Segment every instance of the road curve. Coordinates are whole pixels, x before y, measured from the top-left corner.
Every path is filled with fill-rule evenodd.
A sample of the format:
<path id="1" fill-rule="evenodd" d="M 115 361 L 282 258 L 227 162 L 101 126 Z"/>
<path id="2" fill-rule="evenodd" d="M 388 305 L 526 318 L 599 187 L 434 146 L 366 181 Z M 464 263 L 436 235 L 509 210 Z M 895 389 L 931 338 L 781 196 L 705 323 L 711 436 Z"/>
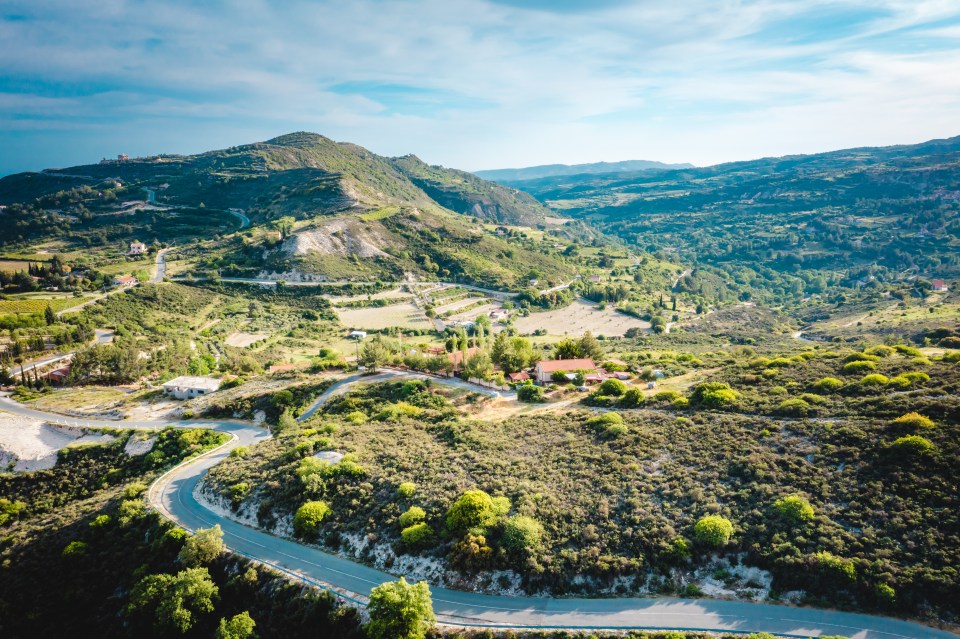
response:
<path id="1" fill-rule="evenodd" d="M 460 626 L 587 630 L 616 629 L 668 629 L 737 632 L 766 632 L 793 637 L 817 637 L 823 635 L 839 635 L 860 639 L 958 639 L 956 634 L 912 622 L 862 614 L 725 600 L 660 598 L 611 598 L 605 599 L 513 597 L 480 594 L 433 587 L 432 592 L 435 612 L 441 622 Z M 397 577 L 360 564 L 244 525 L 209 510 L 194 497 L 195 489 L 206 472 L 224 459 L 235 446 L 254 444 L 270 437 L 268 432 L 249 423 L 226 421 L 193 421 L 176 424 L 180 427 L 207 427 L 231 434 L 231 440 L 219 448 L 175 467 L 151 485 L 148 495 L 151 504 L 164 515 L 190 531 L 219 524 L 224 532 L 224 542 L 232 550 L 308 582 L 359 595 L 345 597 L 361 605 L 373 587 Z M 163 422 L 122 422 L 98 420 L 77 420 L 30 409 L 8 398 L 0 396 L 0 410 L 61 423 L 94 426 L 152 428 L 163 426 Z M 350 378 L 324 392 L 324 401 L 358 382 L 376 381 L 376 377 Z"/>

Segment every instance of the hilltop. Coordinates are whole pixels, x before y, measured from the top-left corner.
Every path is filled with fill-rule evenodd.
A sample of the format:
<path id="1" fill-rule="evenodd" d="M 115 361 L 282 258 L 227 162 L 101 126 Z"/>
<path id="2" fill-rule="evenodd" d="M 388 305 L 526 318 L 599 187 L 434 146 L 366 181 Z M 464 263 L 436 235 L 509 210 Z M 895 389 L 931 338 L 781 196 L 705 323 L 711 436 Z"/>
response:
<path id="1" fill-rule="evenodd" d="M 296 132 L 261 142 L 193 155 L 171 155 L 104 161 L 94 164 L 13 175 L 0 179 L 0 203 L 8 206 L 0 221 L 4 250 L 97 248 L 142 239 L 183 245 L 202 240 L 217 240 L 203 251 L 206 266 L 244 274 L 294 271 L 330 279 L 355 278 L 403 279 L 407 274 L 453 278 L 491 286 L 517 288 L 533 276 L 555 284 L 570 279 L 574 273 L 553 247 L 559 237 L 597 236 L 559 217 L 526 193 L 477 178 L 471 174 L 424 163 L 416 157 L 386 158 L 354 144 L 337 142 L 318 134 Z M 483 223 L 503 224 L 556 232 L 553 241 L 543 247 L 511 245 Z M 237 219 L 242 220 L 243 234 L 229 234 Z"/>

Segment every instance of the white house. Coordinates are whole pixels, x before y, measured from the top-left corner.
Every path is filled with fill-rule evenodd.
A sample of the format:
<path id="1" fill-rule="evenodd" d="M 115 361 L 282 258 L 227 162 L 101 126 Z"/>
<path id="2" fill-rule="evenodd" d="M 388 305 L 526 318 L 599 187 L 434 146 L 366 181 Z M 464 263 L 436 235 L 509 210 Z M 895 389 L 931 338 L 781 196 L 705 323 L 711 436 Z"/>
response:
<path id="1" fill-rule="evenodd" d="M 220 386 L 220 380 L 207 377 L 183 376 L 173 379 L 163 384 L 164 393 L 177 399 L 188 399 L 212 393 L 218 390 Z"/>
<path id="2" fill-rule="evenodd" d="M 133 276 L 118 276 L 113 278 L 112 282 L 113 286 L 118 287 L 128 287 L 136 285 L 138 282 L 137 278 Z"/>
<path id="3" fill-rule="evenodd" d="M 350 332 L 348 336 L 352 339 L 359 340 L 364 340 L 367 336 L 367 332 L 363 331 L 356 330 Z"/>
<path id="4" fill-rule="evenodd" d="M 131 242 L 129 248 L 128 255 L 144 255 L 147 251 L 147 247 L 144 243 L 140 242 Z"/>

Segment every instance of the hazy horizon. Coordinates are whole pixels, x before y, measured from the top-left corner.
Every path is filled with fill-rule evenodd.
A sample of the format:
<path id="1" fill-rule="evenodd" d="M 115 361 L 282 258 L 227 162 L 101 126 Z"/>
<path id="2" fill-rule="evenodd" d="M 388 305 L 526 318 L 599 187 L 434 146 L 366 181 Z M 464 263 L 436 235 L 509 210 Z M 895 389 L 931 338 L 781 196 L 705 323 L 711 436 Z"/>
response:
<path id="1" fill-rule="evenodd" d="M 935 0 L 745 1 L 718 6 L 699 0 L 678 6 L 655 2 L 594 1 L 524 2 L 509 0 L 393 3 L 364 0 L 344 6 L 296 1 L 276 8 L 254 1 L 150 4 L 121 0 L 81 6 L 59 0 L 30 3 L 14 0 L 0 9 L 0 148 L 0 174 L 92 163 L 116 155 L 190 154 L 264 140 L 295 130 L 313 131 L 390 157 L 413 153 L 428 162 L 468 170 L 639 160 L 706 165 L 765 157 L 822 152 L 853 147 L 916 143 L 960 133 L 960 6 Z"/>

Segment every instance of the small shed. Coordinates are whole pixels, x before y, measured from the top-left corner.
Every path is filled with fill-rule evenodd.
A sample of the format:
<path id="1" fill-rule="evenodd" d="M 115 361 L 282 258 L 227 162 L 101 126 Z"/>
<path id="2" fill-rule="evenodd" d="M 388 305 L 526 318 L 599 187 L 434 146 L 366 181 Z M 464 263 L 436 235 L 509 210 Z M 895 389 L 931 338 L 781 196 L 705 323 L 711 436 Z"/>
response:
<path id="1" fill-rule="evenodd" d="M 348 336 L 352 339 L 361 340 L 365 339 L 367 336 L 367 332 L 363 331 L 356 330 L 350 332 Z"/>

